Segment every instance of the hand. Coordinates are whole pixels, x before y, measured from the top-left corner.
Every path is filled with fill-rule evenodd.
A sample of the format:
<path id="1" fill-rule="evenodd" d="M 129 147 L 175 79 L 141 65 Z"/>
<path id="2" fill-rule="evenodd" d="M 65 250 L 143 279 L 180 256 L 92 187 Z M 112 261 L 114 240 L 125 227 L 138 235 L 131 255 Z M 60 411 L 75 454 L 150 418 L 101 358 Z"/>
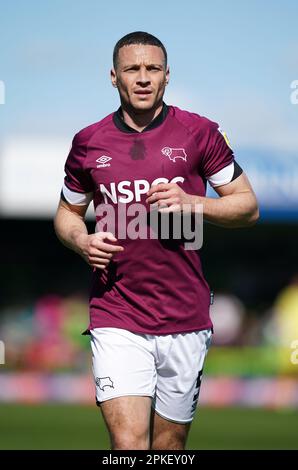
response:
<path id="1" fill-rule="evenodd" d="M 179 212 L 186 209 L 190 212 L 191 208 L 183 206 L 187 204 L 189 205 L 193 203 L 194 196 L 188 194 L 184 192 L 182 188 L 176 183 L 161 183 L 151 187 L 147 193 L 148 199 L 147 197 L 146 202 L 153 205 L 157 205 L 159 212 Z"/>
<path id="2" fill-rule="evenodd" d="M 124 250 L 123 246 L 109 244 L 103 241 L 105 239 L 115 242 L 117 240 L 111 232 L 99 232 L 90 235 L 84 234 L 80 234 L 77 238 L 77 244 L 79 253 L 87 263 L 93 267 L 104 270 L 109 264 L 112 258 L 115 254 Z"/>

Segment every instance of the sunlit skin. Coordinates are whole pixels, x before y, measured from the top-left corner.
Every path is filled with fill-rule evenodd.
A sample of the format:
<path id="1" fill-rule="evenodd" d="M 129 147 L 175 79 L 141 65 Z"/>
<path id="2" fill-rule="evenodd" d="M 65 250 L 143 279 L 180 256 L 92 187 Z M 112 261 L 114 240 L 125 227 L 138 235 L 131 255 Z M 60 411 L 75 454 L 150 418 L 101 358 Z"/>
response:
<path id="1" fill-rule="evenodd" d="M 165 58 L 162 49 L 156 46 L 136 44 L 135 45 L 123 46 L 119 51 L 118 60 L 116 69 L 111 69 L 111 79 L 113 86 L 117 87 L 119 93 L 124 120 L 129 126 L 140 132 L 158 115 L 162 108 L 162 101 L 166 86 L 169 80 L 169 67 L 165 67 Z"/>

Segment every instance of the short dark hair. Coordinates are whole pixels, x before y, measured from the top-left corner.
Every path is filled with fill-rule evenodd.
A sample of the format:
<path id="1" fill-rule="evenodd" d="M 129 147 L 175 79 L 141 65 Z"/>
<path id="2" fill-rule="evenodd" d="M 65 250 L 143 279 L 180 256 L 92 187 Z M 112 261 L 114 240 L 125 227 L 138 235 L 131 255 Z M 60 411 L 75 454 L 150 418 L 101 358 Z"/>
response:
<path id="1" fill-rule="evenodd" d="M 151 45 L 156 46 L 161 48 L 164 54 L 164 61 L 165 69 L 167 66 L 167 52 L 162 42 L 156 37 L 146 32 L 140 31 L 135 31 L 124 36 L 117 42 L 114 48 L 113 53 L 113 65 L 115 69 L 117 68 L 119 51 L 123 46 L 134 45 L 132 44 Z"/>

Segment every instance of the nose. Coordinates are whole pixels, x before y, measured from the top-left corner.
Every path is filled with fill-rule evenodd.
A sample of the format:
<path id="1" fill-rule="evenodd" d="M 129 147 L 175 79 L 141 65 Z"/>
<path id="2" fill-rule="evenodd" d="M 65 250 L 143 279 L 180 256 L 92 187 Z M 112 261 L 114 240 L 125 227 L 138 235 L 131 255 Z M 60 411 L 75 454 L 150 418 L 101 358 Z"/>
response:
<path id="1" fill-rule="evenodd" d="M 146 67 L 140 67 L 139 72 L 137 79 L 137 85 L 146 86 L 150 84 L 150 79 Z"/>

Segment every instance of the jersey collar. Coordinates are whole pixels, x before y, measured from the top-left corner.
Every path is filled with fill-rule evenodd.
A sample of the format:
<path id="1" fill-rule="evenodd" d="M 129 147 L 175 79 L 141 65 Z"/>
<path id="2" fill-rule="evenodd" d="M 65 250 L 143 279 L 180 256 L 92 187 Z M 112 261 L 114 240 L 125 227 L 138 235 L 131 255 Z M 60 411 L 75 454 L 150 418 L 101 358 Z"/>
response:
<path id="1" fill-rule="evenodd" d="M 113 115 L 113 119 L 114 123 L 118 129 L 124 132 L 129 133 L 135 133 L 139 134 L 155 128 L 161 125 L 164 121 L 168 113 L 169 109 L 165 102 L 163 102 L 163 106 L 161 112 L 140 132 L 126 124 L 123 119 L 123 116 L 121 106 L 118 109 Z"/>

